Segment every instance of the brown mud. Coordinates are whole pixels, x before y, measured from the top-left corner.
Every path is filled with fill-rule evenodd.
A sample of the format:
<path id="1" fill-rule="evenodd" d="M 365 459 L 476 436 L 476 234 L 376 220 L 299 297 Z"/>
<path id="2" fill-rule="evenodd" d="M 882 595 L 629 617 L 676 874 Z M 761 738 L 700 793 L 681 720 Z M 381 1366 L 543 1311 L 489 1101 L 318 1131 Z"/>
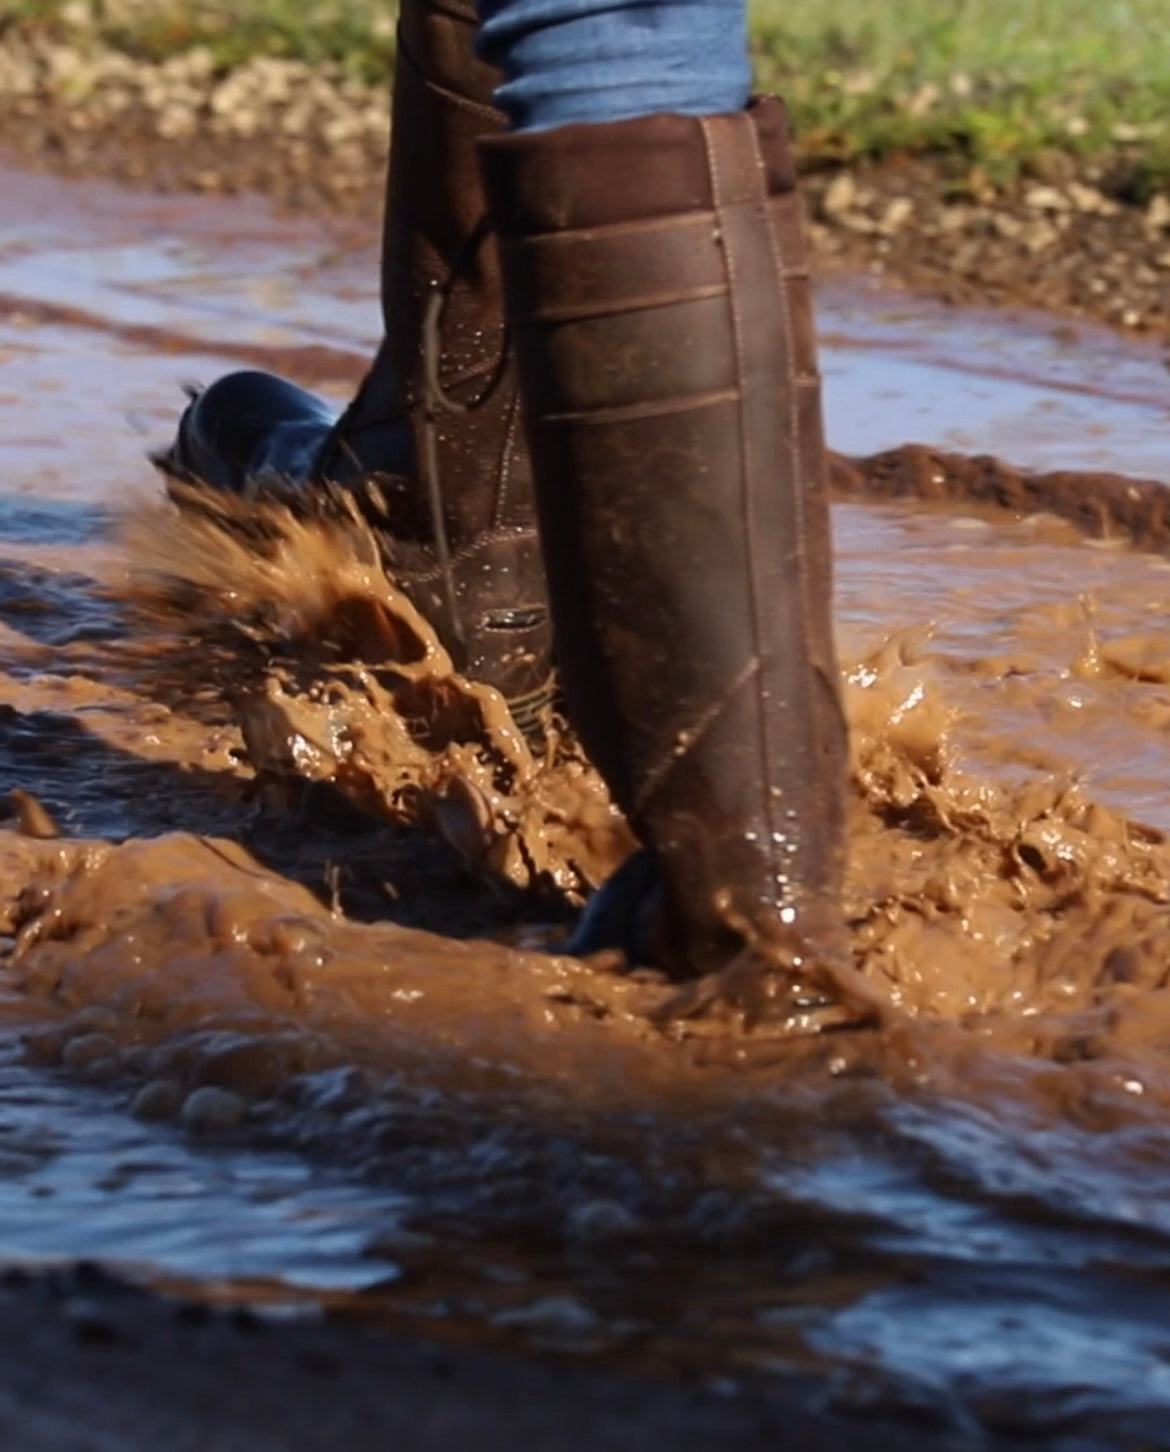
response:
<path id="1" fill-rule="evenodd" d="M 784 1419 L 808 1417 L 808 1445 L 864 1446 L 858 1421 L 881 1422 L 884 1438 L 962 1446 L 1154 1445 L 1170 1411 L 1170 585 L 1157 353 L 1088 334 L 1075 354 L 1026 320 L 1000 325 L 999 351 L 926 316 L 921 353 L 891 343 L 885 304 L 853 291 L 827 302 L 831 426 L 837 395 L 868 390 L 878 401 L 863 423 L 872 449 L 899 438 L 928 405 L 933 439 L 984 420 L 995 448 L 1037 464 L 1032 472 L 938 447 L 836 460 L 837 613 L 852 738 L 850 866 L 845 900 L 857 979 L 842 984 L 775 977 L 763 1002 L 687 989 L 614 956 L 579 963 L 554 951 L 583 899 L 630 847 L 588 766 L 557 731 L 536 751 L 513 729 L 500 702 L 450 676 L 449 661 L 380 571 L 364 528 L 342 510 L 298 519 L 276 504 L 179 514 L 139 459 L 175 414 L 177 382 L 247 355 L 341 394 L 373 326 L 369 246 L 252 205 L 166 201 L 10 174 L 0 232 L 0 1212 L 15 1257 L 99 1256 L 153 1286 L 199 1300 L 326 1309 L 336 1324 L 273 1330 L 248 1365 L 325 1356 L 393 1361 L 395 1414 L 347 1368 L 371 1417 L 400 1416 L 435 1400 L 409 1387 L 430 1338 L 451 1346 L 463 1395 L 501 1442 L 539 1423 L 549 1445 L 574 1445 L 559 1397 L 603 1406 L 609 1436 L 670 1436 L 680 1446 L 773 1444 Z M 0 1319 L 36 1313 L 47 1347 L 150 1335 L 170 1312 L 109 1285 L 13 1284 L 0 1292 Z M 159 1332 L 184 1369 L 138 1350 L 122 1373 L 139 1403 L 155 1377 L 189 1407 L 238 1332 Z M 95 1359 L 59 1350 L 81 1425 Z M 472 1347 L 588 1362 L 581 1368 L 485 1363 Z M 263 1424 L 272 1445 L 314 1446 L 312 1429 Z M 440 1445 L 444 1423 L 415 1425 L 415 1446 Z M 398 1333 L 392 1354 L 356 1321 Z"/>

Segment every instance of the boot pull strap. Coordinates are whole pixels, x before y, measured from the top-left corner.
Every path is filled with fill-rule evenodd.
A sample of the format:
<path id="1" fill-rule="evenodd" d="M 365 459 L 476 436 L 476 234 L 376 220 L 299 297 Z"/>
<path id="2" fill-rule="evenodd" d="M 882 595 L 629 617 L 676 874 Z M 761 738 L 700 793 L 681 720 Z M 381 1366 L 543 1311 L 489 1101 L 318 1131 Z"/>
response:
<path id="1" fill-rule="evenodd" d="M 438 462 L 438 419 L 441 412 L 462 417 L 480 408 L 491 398 L 504 376 L 510 346 L 506 324 L 499 356 L 483 389 L 467 402 L 455 399 L 444 389 L 440 376 L 442 350 L 441 331 L 445 309 L 456 282 L 470 267 L 491 230 L 487 216 L 481 218 L 453 260 L 444 281 L 435 283 L 426 302 L 422 325 L 423 411 L 421 471 L 423 475 L 437 561 L 443 582 L 446 623 L 450 638 L 463 647 L 466 639 L 460 621 Z"/>

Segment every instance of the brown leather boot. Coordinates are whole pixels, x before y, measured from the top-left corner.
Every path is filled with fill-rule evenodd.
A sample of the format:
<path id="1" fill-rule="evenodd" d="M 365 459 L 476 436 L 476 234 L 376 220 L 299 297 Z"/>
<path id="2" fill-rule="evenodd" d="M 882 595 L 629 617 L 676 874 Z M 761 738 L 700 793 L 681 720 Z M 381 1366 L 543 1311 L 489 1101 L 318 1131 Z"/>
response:
<path id="1" fill-rule="evenodd" d="M 400 10 L 382 266 L 383 345 L 355 400 L 339 420 L 313 395 L 282 379 L 253 371 L 230 374 L 197 396 L 181 420 L 175 445 L 158 461 L 167 472 L 238 492 L 337 483 L 357 488 L 384 533 L 386 562 L 401 586 L 435 627 L 460 668 L 499 687 L 526 720 L 551 698 L 551 633 L 514 375 L 506 359 L 498 254 L 484 226 L 485 207 L 475 150 L 477 139 L 506 131 L 505 119 L 490 103 L 498 74 L 474 56 L 475 11 L 461 0 L 403 0 Z"/>
<path id="2" fill-rule="evenodd" d="M 480 152 L 493 222 L 500 238 L 509 320 L 520 373 L 562 677 L 571 718 L 618 801 L 661 865 L 673 962 L 693 973 L 722 967 L 759 938 L 789 962 L 838 953 L 847 741 L 831 628 L 831 567 L 819 386 L 806 248 L 783 106 L 765 98 L 741 114 L 696 118 L 668 115 L 608 124 L 570 126 L 482 142 Z"/>

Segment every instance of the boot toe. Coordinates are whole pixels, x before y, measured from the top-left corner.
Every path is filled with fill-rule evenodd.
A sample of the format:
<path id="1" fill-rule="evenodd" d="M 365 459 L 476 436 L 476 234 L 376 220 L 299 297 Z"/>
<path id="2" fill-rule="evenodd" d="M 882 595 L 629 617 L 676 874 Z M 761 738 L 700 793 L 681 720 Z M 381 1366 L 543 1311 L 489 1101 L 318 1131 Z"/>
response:
<path id="1" fill-rule="evenodd" d="M 336 414 L 315 395 L 276 375 L 254 370 L 243 370 L 227 375 L 195 395 L 182 416 L 171 449 L 155 458 L 160 468 L 173 476 L 239 494 L 247 493 L 259 479 L 276 477 L 287 483 L 306 482 L 311 476 L 314 463 L 336 423 Z"/>

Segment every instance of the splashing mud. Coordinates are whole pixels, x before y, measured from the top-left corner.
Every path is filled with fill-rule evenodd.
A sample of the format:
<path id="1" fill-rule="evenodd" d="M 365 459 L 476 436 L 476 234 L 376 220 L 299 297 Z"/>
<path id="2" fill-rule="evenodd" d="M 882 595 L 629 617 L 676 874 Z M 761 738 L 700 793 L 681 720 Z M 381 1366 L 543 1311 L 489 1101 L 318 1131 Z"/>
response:
<path id="1" fill-rule="evenodd" d="M 289 267 L 303 327 L 276 326 L 261 293 L 288 238 L 266 219 L 228 267 L 217 213 L 202 231 L 154 201 L 131 248 L 121 195 L 77 226 L 42 206 L 40 251 L 0 230 L 0 282 L 11 302 L 2 336 L 23 429 L 4 451 L 13 491 L 0 496 L 0 788 L 8 809 L 0 835 L 0 1229 L 26 1255 L 98 1253 L 205 1296 L 324 1300 L 359 1315 L 444 1335 L 745 1381 L 801 1373 L 821 1404 L 976 1446 L 992 1440 L 1158 1445 L 1170 1405 L 1170 1122 L 1166 612 L 1170 590 L 1164 486 L 1105 474 L 1026 473 L 989 460 L 914 448 L 836 464 L 839 637 L 853 741 L 848 912 L 854 970 L 882 1011 L 841 1002 L 822 984 L 792 985 L 763 1022 L 611 956 L 581 963 L 554 952 L 590 891 L 631 849 L 628 830 L 556 721 L 539 748 L 516 733 L 496 696 L 458 680 L 428 630 L 383 576 L 369 535 L 342 509 L 299 512 L 203 500 L 202 512 L 118 499 L 134 439 L 94 452 L 100 422 L 125 405 L 169 422 L 176 400 L 158 382 L 162 355 L 211 376 L 220 337 L 317 383 L 359 374 L 372 262 L 323 259 L 315 235 Z M 1165 406 L 1147 383 L 1151 362 L 1098 339 L 1074 350 L 1007 328 L 999 337 L 998 403 L 1032 369 L 1036 462 L 1051 467 L 1104 448 L 1101 468 L 1160 468 Z M 908 400 L 959 417 L 986 361 L 953 317 L 889 328 L 929 354 L 897 353 Z M 900 437 L 907 420 L 858 368 L 856 383 Z M 1083 402 L 1113 421 L 1113 441 L 1073 427 Z M 67 388 L 53 347 L 74 348 Z M 36 312 L 49 275 L 58 310 Z M 78 268 L 78 236 L 97 260 Z"/>
<path id="2" fill-rule="evenodd" d="M 496 692 L 460 680 L 430 629 L 381 572 L 375 538 L 343 502 L 306 520 L 278 502 L 244 503 L 195 495 L 180 513 L 168 508 L 137 517 L 128 532 L 135 641 L 154 640 L 144 694 L 159 697 L 160 627 L 186 634 L 184 686 L 193 685 L 191 643 L 204 658 L 212 641 L 239 674 L 245 657 L 229 648 L 232 635 L 254 647 L 247 683 L 234 685 L 219 676 L 220 691 L 235 703 L 250 764 L 263 781 L 328 783 L 364 814 L 445 837 L 470 872 L 575 906 L 630 852 L 633 842 L 598 778 L 568 738 L 553 728 L 536 755 L 517 731 Z M 889 1011 L 961 1019 L 1007 1011 L 1014 1017 L 1097 1004 L 1119 977 L 1127 983 L 1127 1010 L 1139 988 L 1160 989 L 1165 971 L 1158 945 L 1170 892 L 1170 852 L 1159 833 L 1110 811 L 1059 770 L 996 781 L 961 764 L 961 709 L 938 676 L 926 638 L 905 630 L 847 665 L 845 673 L 853 752 L 853 804 L 846 904 L 857 969 L 867 983 L 889 986 L 876 1000 Z M 1072 602 L 1073 652 L 1060 674 L 1073 681 L 1132 679 L 1164 685 L 1156 638 L 1131 635 L 1101 642 L 1094 603 L 1085 592 Z M 1076 476 L 1033 477 L 987 462 L 970 499 L 1045 499 L 1083 525 L 1089 482 Z M 1100 533 L 1119 512 L 1129 535 L 1154 538 L 1166 505 L 1160 486 L 1098 478 L 1092 521 Z M 870 491 L 901 492 L 917 477 L 962 489 L 970 464 L 908 450 L 864 469 Z M 1015 658 L 965 663 L 988 683 L 1018 694 L 1017 678 L 1044 674 L 1037 662 L 1020 658 L 1024 621 L 1018 620 Z M 826 1022 L 800 1012 L 785 1027 L 804 1032 Z M 1088 715 L 1083 684 L 1070 710 Z"/>
<path id="3" fill-rule="evenodd" d="M 1167 1404 L 1151 1270 L 1170 1263 L 1168 1183 L 1170 860 L 1158 766 L 1170 703 L 1157 630 L 1168 580 L 1160 555 L 1088 543 L 1061 516 L 1084 520 L 1052 479 L 1044 512 L 992 517 L 977 490 L 963 508 L 839 507 L 840 621 L 853 752 L 847 905 L 855 967 L 886 1004 L 875 1026 L 813 991 L 750 1032 L 725 1010 L 678 1016 L 678 986 L 610 957 L 583 964 L 548 951 L 583 897 L 630 849 L 629 835 L 588 766 L 557 729 L 534 751 L 490 691 L 460 682 L 428 629 L 383 576 L 368 535 L 345 511 L 308 518 L 274 504 L 141 512 L 127 528 L 128 565 L 111 587 L 135 622 L 129 635 L 82 642 L 93 713 L 153 710 L 151 732 L 174 745 L 214 732 L 240 807 L 231 828 L 121 841 L 74 837 L 29 795 L 13 799 L 17 828 L 2 836 L 8 1005 L 36 1058 L 116 1090 L 140 1117 L 174 1119 L 194 1134 L 294 1149 L 390 1188 L 426 1232 L 383 1241 L 407 1280 L 368 1299 L 478 1327 L 477 1333 L 705 1368 L 833 1370 L 841 1405 L 910 1408 L 954 1429 L 1080 1424 Z M 906 452 L 893 489 L 889 455 L 860 470 L 870 495 L 949 475 L 949 459 Z M 1118 1359 L 1081 1366 L 1103 1305 L 1117 1318 Z M 996 1329 L 1007 1325 L 1036 1350 L 1025 1376 Z M 455 1226 L 471 1250 L 453 1259 L 428 1248 Z M 945 1338 L 928 1331 L 959 1297 L 967 1309 Z M 1131 490 L 1102 480 L 1098 498 L 1133 501 Z M 1125 811 L 1140 780 L 1145 823 Z"/>

